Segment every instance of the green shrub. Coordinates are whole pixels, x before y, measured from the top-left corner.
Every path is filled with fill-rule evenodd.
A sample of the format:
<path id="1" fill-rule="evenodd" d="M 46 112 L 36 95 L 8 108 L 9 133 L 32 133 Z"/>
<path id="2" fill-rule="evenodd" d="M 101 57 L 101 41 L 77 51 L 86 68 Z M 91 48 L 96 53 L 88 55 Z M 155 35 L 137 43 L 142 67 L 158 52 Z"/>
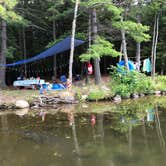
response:
<path id="1" fill-rule="evenodd" d="M 137 71 L 128 71 L 124 68 L 123 67 L 119 68 L 114 67 L 111 73 L 112 79 L 111 85 L 113 93 L 116 94 L 120 95 L 123 97 L 129 97 L 131 94 L 136 93 L 150 93 L 154 90 L 154 86 L 152 81 L 150 77 L 149 77 L 144 74 Z"/>
<path id="2" fill-rule="evenodd" d="M 155 89 L 158 90 L 165 91 L 166 89 L 166 76 L 157 76 L 155 79 Z"/>
<path id="3" fill-rule="evenodd" d="M 112 90 L 115 95 L 119 95 L 123 97 L 123 98 L 127 98 L 130 97 L 130 91 L 129 93 L 130 90 L 128 86 L 129 85 L 121 84 L 123 83 L 118 84 L 114 84 L 116 83 L 112 84 Z"/>
<path id="4" fill-rule="evenodd" d="M 105 98 L 106 96 L 106 95 L 105 91 L 99 90 L 94 90 L 90 92 L 88 96 L 88 100 L 97 100 L 95 101 L 100 100 L 101 100 Z"/>

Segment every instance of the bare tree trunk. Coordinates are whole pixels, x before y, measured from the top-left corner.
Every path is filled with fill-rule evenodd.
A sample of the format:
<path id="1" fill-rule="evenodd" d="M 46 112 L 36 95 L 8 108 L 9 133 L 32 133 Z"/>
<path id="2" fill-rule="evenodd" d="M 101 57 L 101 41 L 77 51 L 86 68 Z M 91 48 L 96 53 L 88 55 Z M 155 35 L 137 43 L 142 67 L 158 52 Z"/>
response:
<path id="1" fill-rule="evenodd" d="M 125 30 L 122 29 L 121 31 L 122 39 L 122 47 L 124 59 L 126 68 L 128 69 L 126 70 L 129 70 L 128 61 L 127 48 L 126 44 L 127 46 L 126 41 Z M 123 22 L 123 15 L 121 18 L 121 22 Z"/>
<path id="2" fill-rule="evenodd" d="M 88 43 L 90 49 L 92 42 L 92 14 L 90 10 L 89 14 L 89 18 L 88 27 Z M 85 82 L 87 86 L 88 83 L 89 85 L 89 77 L 88 72 L 85 72 L 86 76 Z M 85 67 L 84 68 L 85 70 Z"/>
<path id="3" fill-rule="evenodd" d="M 94 66 L 95 80 L 95 84 L 97 84 L 97 85 L 101 83 L 101 79 L 100 64 L 100 58 L 95 58 L 94 61 Z M 98 30 L 97 29 L 97 15 L 95 7 L 92 11 L 92 26 L 93 37 L 92 39 L 94 43 L 97 37 Z"/>
<path id="4" fill-rule="evenodd" d="M 141 62 L 140 58 L 141 60 L 141 43 L 139 42 L 137 42 L 136 47 L 137 48 L 136 55 L 137 68 L 136 68 L 139 72 L 140 70 Z"/>
<path id="5" fill-rule="evenodd" d="M 153 38 L 152 45 L 151 56 L 152 70 L 151 74 L 152 78 L 153 80 L 155 76 L 155 72 L 156 60 L 156 52 L 158 40 L 159 26 L 159 13 L 157 13 L 155 14 L 154 23 Z"/>
<path id="6" fill-rule="evenodd" d="M 26 44 L 25 29 L 23 26 L 23 28 L 23 47 L 24 59 L 27 59 L 27 55 Z M 24 64 L 24 74 L 27 79 L 27 66 L 28 65 Z"/>
<path id="7" fill-rule="evenodd" d="M 53 75 L 56 80 L 57 77 L 57 60 L 56 53 L 53 57 Z M 55 42 L 56 38 L 56 33 L 55 20 L 53 20 L 53 39 Z"/>
<path id="8" fill-rule="evenodd" d="M 153 79 L 154 77 L 153 73 L 154 69 L 153 71 L 154 65 L 154 47 L 155 39 L 156 25 L 156 13 L 155 15 L 154 21 L 153 34 L 152 45 L 151 54 L 151 58 L 152 70 L 151 75 Z"/>
<path id="9" fill-rule="evenodd" d="M 91 47 L 92 41 L 92 14 L 90 10 L 89 15 L 88 28 L 88 39 L 89 49 Z"/>
<path id="10" fill-rule="evenodd" d="M 156 27 L 155 40 L 154 45 L 153 58 L 152 74 L 152 79 L 154 79 L 156 70 L 156 52 L 158 40 L 159 26 L 159 12 L 156 17 Z"/>
<path id="11" fill-rule="evenodd" d="M 122 48 L 123 50 L 123 43 L 121 41 L 120 50 L 121 54 L 123 52 Z M 122 55 L 120 55 L 119 58 L 119 63 L 122 59 Z"/>
<path id="12" fill-rule="evenodd" d="M 76 0 L 75 5 L 74 17 L 72 27 L 72 31 L 71 46 L 70 56 L 69 67 L 69 78 L 72 83 L 72 71 L 73 63 L 74 49 L 74 41 L 75 37 L 76 25 L 77 14 L 78 10 L 79 0 Z"/>
<path id="13" fill-rule="evenodd" d="M 136 69 L 139 71 L 140 71 L 141 61 L 140 62 L 141 56 L 141 42 L 137 42 L 136 47 L 137 51 L 136 49 L 136 59 L 137 65 Z M 139 13 L 137 16 L 137 22 L 140 23 L 141 23 L 141 17 Z M 138 7 L 141 8 L 142 2 L 142 0 L 138 0 Z"/>
<path id="14" fill-rule="evenodd" d="M 6 63 L 6 57 L 5 53 L 7 48 L 7 39 L 6 28 L 7 24 L 6 26 L 6 21 L 4 20 L 2 20 L 2 26 L 1 24 L 2 29 L 1 34 L 1 42 L 2 40 L 1 47 L 1 52 L 0 63 L 5 65 Z M 5 79 L 6 75 L 6 67 L 0 67 L 0 87 L 5 87 L 6 85 L 6 77 Z"/>
<path id="15" fill-rule="evenodd" d="M 159 74 L 164 75 L 164 62 L 162 62 L 161 67 L 161 73 Z"/>

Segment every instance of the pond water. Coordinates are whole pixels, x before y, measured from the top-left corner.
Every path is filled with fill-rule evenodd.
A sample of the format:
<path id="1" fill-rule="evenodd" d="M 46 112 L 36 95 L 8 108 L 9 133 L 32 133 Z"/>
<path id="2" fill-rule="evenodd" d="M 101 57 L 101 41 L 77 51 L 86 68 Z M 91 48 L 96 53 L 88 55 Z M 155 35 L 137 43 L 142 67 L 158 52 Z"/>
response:
<path id="1" fill-rule="evenodd" d="M 73 106 L 69 105 L 59 108 L 59 110 L 19 110 L 15 112 L 0 112 L 0 160 L 1 166 L 85 166 L 83 165 L 90 166 L 92 165 L 97 166 L 145 166 L 149 165 L 154 166 L 165 166 L 166 160 L 166 147 L 165 143 L 166 137 L 166 97 L 156 98 L 152 97 L 131 101 L 126 101 L 120 104 L 100 103 L 95 103 L 75 105 Z"/>

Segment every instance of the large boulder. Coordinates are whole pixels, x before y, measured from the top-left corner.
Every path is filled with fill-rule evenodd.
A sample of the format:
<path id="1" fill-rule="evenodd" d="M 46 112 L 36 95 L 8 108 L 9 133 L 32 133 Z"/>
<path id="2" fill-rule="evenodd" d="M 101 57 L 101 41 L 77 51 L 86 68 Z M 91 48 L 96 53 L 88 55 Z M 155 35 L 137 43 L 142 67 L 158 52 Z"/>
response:
<path id="1" fill-rule="evenodd" d="M 15 104 L 16 107 L 21 109 L 25 108 L 29 108 L 29 106 L 30 106 L 28 102 L 24 100 L 17 100 Z"/>

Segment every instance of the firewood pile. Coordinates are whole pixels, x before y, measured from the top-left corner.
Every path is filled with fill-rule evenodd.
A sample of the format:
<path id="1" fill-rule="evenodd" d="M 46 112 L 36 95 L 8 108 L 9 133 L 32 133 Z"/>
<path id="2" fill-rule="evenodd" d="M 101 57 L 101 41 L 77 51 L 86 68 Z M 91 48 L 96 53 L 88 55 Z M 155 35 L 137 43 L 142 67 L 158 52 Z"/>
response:
<path id="1" fill-rule="evenodd" d="M 77 104 L 78 102 L 75 98 L 74 96 L 70 95 L 64 95 L 60 94 L 62 95 L 53 95 L 55 96 L 51 95 L 50 96 L 48 95 L 41 95 L 35 99 L 31 105 L 31 107 L 51 107 L 55 108 L 59 106 L 56 105 L 61 104 Z"/>

